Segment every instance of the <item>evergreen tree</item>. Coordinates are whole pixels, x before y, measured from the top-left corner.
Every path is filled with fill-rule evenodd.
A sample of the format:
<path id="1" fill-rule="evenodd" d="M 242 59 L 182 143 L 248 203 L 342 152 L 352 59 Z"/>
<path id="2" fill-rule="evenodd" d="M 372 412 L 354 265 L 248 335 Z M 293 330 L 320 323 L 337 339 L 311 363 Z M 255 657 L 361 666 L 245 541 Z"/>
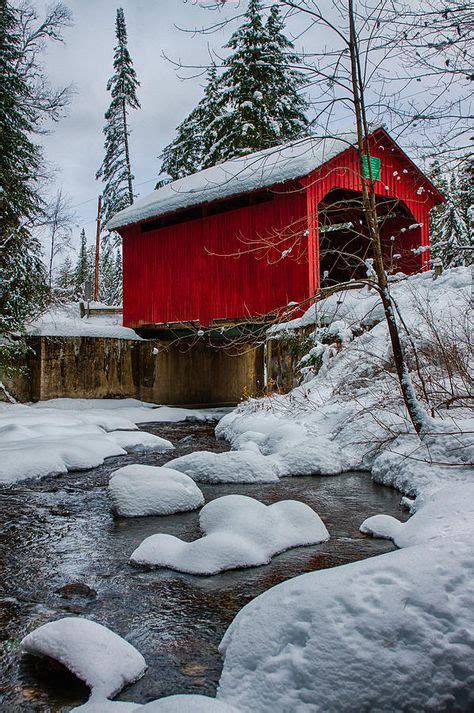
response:
<path id="1" fill-rule="evenodd" d="M 217 138 L 205 165 L 213 165 L 223 160 L 274 146 L 297 138 L 307 131 L 307 121 L 304 114 L 307 105 L 299 93 L 303 81 L 302 75 L 290 66 L 299 59 L 292 51 L 294 45 L 283 35 L 283 25 L 277 5 L 272 6 L 268 19 L 264 24 L 262 12 L 263 8 L 262 0 L 250 0 L 243 24 L 232 36 L 226 47 L 234 51 L 224 60 L 224 72 L 220 81 L 220 90 L 226 101 L 226 111 L 222 112 L 214 125 Z"/>
<path id="2" fill-rule="evenodd" d="M 55 282 L 56 291 L 60 300 L 65 301 L 71 301 L 75 299 L 75 272 L 73 264 L 69 255 L 67 255 L 61 264 L 58 269 L 57 276 Z"/>
<path id="3" fill-rule="evenodd" d="M 454 267 L 471 263 L 472 257 L 469 251 L 462 249 L 472 245 L 472 233 L 470 227 L 470 217 L 471 207 L 474 201 L 474 191 L 471 178 L 468 171 L 464 167 L 447 175 L 443 175 L 439 163 L 435 162 L 431 171 L 431 178 L 446 198 L 446 202 L 432 210 L 430 219 L 431 241 L 431 257 L 440 258 L 445 268 Z"/>
<path id="4" fill-rule="evenodd" d="M 104 129 L 105 140 L 104 144 L 105 152 L 104 160 L 96 175 L 96 179 L 101 179 L 105 184 L 103 194 L 103 215 L 105 222 L 118 211 L 133 203 L 133 176 L 130 162 L 128 115 L 130 109 L 139 109 L 140 105 L 136 93 L 139 84 L 127 46 L 127 33 L 123 8 L 118 8 L 116 18 L 116 32 L 117 44 L 114 50 L 114 73 L 107 85 L 107 89 L 111 94 L 111 103 L 105 115 L 106 123 Z"/>
<path id="5" fill-rule="evenodd" d="M 208 69 L 206 86 L 204 96 L 195 108 L 177 129 L 177 138 L 165 148 L 161 156 L 163 160 L 161 170 L 175 180 L 200 170 L 207 165 L 207 159 L 213 147 L 217 137 L 215 132 L 216 120 L 222 105 L 219 89 L 219 81 L 215 64 Z"/>
<path id="6" fill-rule="evenodd" d="M 33 7 L 23 6 L 19 10 L 5 0 L 0 0 L 0 131 L 2 146 L 0 158 L 0 370 L 9 373 L 15 369 L 15 362 L 27 349 L 24 339 L 24 322 L 43 308 L 47 297 L 46 275 L 41 258 L 41 246 L 30 230 L 43 218 L 44 203 L 39 194 L 40 175 L 43 168 L 43 156 L 40 147 L 35 144 L 32 137 L 46 117 L 57 118 L 58 113 L 67 100 L 65 91 L 56 93 L 48 87 L 42 66 L 37 56 L 47 39 L 60 39 L 62 27 L 69 23 L 69 13 L 62 5 L 51 8 L 40 23 Z"/>
<path id="7" fill-rule="evenodd" d="M 114 305 L 121 304 L 122 300 L 122 266 L 120 249 L 114 251 L 109 235 L 102 240 L 100 263 L 99 300 L 108 305 Z"/>
<path id="8" fill-rule="evenodd" d="M 122 257 L 121 250 L 117 249 L 116 253 L 115 264 L 115 282 L 116 288 L 113 303 L 120 306 L 123 302 L 123 272 Z"/>
<path id="9" fill-rule="evenodd" d="M 92 279 L 92 271 L 93 263 L 87 244 L 87 240 L 84 228 L 82 228 L 80 236 L 80 245 L 78 257 L 74 273 L 74 295 L 76 299 L 84 299 L 85 288 L 84 288 L 86 281 Z"/>
<path id="10" fill-rule="evenodd" d="M 177 137 L 164 149 L 162 171 L 176 179 L 230 158 L 277 145 L 297 138 L 307 133 L 308 123 L 305 114 L 307 105 L 300 93 L 303 82 L 302 74 L 292 67 L 298 60 L 293 45 L 283 33 L 284 25 L 277 5 L 273 5 L 266 21 L 264 21 L 262 0 L 250 0 L 243 24 L 232 36 L 226 47 L 233 51 L 224 62 L 224 70 L 220 78 L 214 66 L 210 69 L 204 97 L 179 127 Z"/>

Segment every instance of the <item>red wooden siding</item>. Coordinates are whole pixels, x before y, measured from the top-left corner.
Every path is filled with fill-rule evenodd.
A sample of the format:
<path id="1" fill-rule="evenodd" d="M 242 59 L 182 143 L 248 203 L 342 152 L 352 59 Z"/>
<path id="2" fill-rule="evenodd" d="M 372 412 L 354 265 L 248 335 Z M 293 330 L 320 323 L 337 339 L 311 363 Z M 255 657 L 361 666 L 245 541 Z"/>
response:
<path id="1" fill-rule="evenodd" d="M 206 326 L 216 319 L 237 319 L 267 314 L 294 301 L 300 302 L 312 297 L 320 284 L 320 262 L 318 220 L 318 205 L 334 188 L 360 192 L 361 182 L 355 149 L 349 148 L 296 184 L 278 187 L 274 199 L 210 215 L 201 217 L 143 233 L 139 224 L 120 229 L 123 239 L 124 286 L 124 324 L 133 327 L 149 324 L 197 321 Z M 413 272 L 428 265 L 429 253 L 413 254 L 412 249 L 421 245 L 429 247 L 429 209 L 441 201 L 429 183 L 383 131 L 372 134 L 370 154 L 381 159 L 381 175 L 375 186 L 378 196 L 400 200 L 410 213 L 389 219 L 383 228 L 384 253 L 388 261 L 398 254 L 396 269 L 406 272 Z M 282 252 L 291 248 L 290 254 L 282 260 Z M 265 249 L 264 244 L 273 240 L 276 244 Z"/>
<path id="2" fill-rule="evenodd" d="M 292 301 L 301 301 L 309 295 L 307 252 L 301 250 L 301 238 L 287 258 L 281 259 L 281 252 L 293 245 L 294 239 L 289 237 L 273 250 L 256 249 L 264 241 L 293 225 L 300 233 L 306 230 L 306 199 L 304 189 L 286 194 L 278 194 L 270 201 L 217 214 L 142 233 L 138 225 L 123 230 L 124 298 L 124 325 L 137 326 L 148 323 L 181 322 L 199 320 L 201 324 L 208 325 L 213 319 L 249 317 L 267 313 Z M 257 239 L 258 245 L 249 244 L 248 240 Z"/>
<path id="3" fill-rule="evenodd" d="M 377 132 L 372 136 L 370 154 L 381 159 L 381 170 L 380 179 L 375 184 L 375 192 L 382 197 L 400 199 L 414 217 L 408 226 L 403 219 L 398 226 L 393 223 L 391 227 L 395 238 L 396 252 L 402 256 L 398 263 L 400 271 L 411 273 L 428 266 L 429 258 L 429 251 L 414 255 L 411 250 L 419 246 L 429 246 L 429 210 L 440 201 L 430 192 L 430 184 L 411 163 L 405 160 L 403 156 L 386 136 L 385 132 Z M 308 193 L 309 217 L 309 240 L 318 244 L 317 215 L 314 214 L 320 202 L 331 190 L 338 188 L 361 192 L 361 182 L 356 150 L 350 148 L 316 170 L 305 179 Z M 420 223 L 420 227 L 408 230 L 409 225 Z M 313 249 L 314 254 L 320 254 L 317 244 Z M 391 238 L 384 229 L 386 239 Z M 405 228 L 404 232 L 400 232 L 399 228 Z M 319 280 L 319 270 L 317 276 Z"/>

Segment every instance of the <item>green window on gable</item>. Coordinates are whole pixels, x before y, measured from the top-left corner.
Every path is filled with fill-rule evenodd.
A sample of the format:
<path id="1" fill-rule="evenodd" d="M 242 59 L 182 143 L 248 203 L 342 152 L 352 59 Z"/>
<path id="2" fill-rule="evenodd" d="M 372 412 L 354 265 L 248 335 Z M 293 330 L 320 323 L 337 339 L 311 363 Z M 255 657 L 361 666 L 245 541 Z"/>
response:
<path id="1" fill-rule="evenodd" d="M 362 172 L 363 177 L 370 180 L 371 174 L 373 181 L 380 180 L 381 164 L 381 159 L 376 157 L 371 156 L 363 155 L 362 160 L 363 167 Z M 370 162 L 370 171 L 369 168 L 369 160 Z"/>

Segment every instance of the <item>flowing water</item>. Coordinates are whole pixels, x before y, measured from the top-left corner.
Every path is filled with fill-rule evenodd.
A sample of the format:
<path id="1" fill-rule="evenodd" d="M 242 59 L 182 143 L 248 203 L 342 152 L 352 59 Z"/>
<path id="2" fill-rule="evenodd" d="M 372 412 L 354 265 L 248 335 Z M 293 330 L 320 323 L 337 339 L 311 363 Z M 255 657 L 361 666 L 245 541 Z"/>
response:
<path id="1" fill-rule="evenodd" d="M 128 556 L 146 536 L 162 531 L 189 540 L 199 537 L 198 511 L 170 516 L 127 519 L 113 519 L 107 498 L 106 487 L 111 471 L 132 461 L 161 466 L 174 457 L 198 450 L 227 451 L 227 444 L 215 440 L 212 423 L 187 422 L 179 424 L 147 424 L 143 429 L 171 440 L 177 446 L 173 454 L 137 454 L 109 459 L 96 469 L 21 483 L 0 491 L 2 528 L 2 597 L 0 601 L 1 655 L 0 710 L 9 713 L 28 711 L 55 712 L 64 711 L 87 700 L 89 690 L 65 670 L 20 654 L 19 642 L 24 635 L 44 622 L 70 615 L 85 616 L 106 625 L 129 640 L 144 655 L 149 667 L 143 678 L 123 692 L 117 699 L 141 702 L 176 693 L 198 693 L 214 695 L 223 664 L 217 647 L 228 625 L 243 606 L 266 589 L 299 574 L 373 556 L 393 549 L 391 542 L 364 537 L 357 528 L 365 517 L 381 512 L 405 518 L 399 509 L 400 495 L 393 490 L 374 484 L 367 473 L 350 473 L 333 477 L 288 477 L 275 484 L 235 485 L 200 485 L 207 501 L 231 493 L 247 494 L 269 504 L 284 499 L 300 499 L 319 513 L 330 533 L 331 541 L 314 546 L 296 548 L 276 556 L 268 566 L 231 571 L 210 577 L 197 577 L 166 570 L 146 571 L 129 566 Z M 57 591 L 72 582 L 87 585 L 75 591 Z"/>

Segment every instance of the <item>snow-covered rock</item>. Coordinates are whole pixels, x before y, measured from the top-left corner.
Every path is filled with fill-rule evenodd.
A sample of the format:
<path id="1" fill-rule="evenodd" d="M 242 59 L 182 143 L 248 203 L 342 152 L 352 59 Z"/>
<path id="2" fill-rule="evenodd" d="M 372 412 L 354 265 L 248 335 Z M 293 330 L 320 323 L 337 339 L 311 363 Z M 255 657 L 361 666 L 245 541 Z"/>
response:
<path id="1" fill-rule="evenodd" d="M 275 554 L 294 547 L 319 543 L 329 539 L 329 533 L 320 518 L 309 506 L 297 501 L 281 501 L 268 506 L 250 497 L 239 495 L 229 495 L 212 501 L 202 508 L 199 519 L 203 537 L 192 542 L 186 542 L 167 534 L 156 534 L 145 539 L 133 553 L 131 557 L 132 563 L 149 567 L 168 567 L 180 571 L 195 574 L 215 574 L 223 570 L 267 564 Z"/>
<path id="2" fill-rule="evenodd" d="M 134 432 L 128 431 L 115 431 L 109 434 L 109 438 L 112 438 L 118 445 L 129 453 L 137 452 L 152 451 L 162 453 L 174 449 L 173 444 L 168 440 L 146 432 L 138 431 Z"/>
<path id="3" fill-rule="evenodd" d="M 238 709 L 222 701 L 205 696 L 192 694 L 187 694 L 170 696 L 150 702 L 140 708 L 140 711 L 145 711 L 148 713 L 239 713 Z"/>
<path id="4" fill-rule="evenodd" d="M 117 701 L 111 701 L 93 696 L 86 704 L 72 709 L 71 713 L 130 713 L 134 711 L 146 711 L 150 713 L 239 713 L 238 709 L 214 698 L 195 694 L 180 694 L 158 699 L 143 705 L 139 704 Z"/>
<path id="5" fill-rule="evenodd" d="M 197 451 L 170 461 L 167 466 L 185 473 L 198 482 L 219 483 L 233 483 L 273 482 L 278 480 L 280 471 L 277 462 L 258 453 L 247 450 L 232 452 L 215 453 L 206 451 Z"/>
<path id="6" fill-rule="evenodd" d="M 92 621 L 78 617 L 67 617 L 43 625 L 33 631 L 22 640 L 21 645 L 22 651 L 39 657 L 50 657 L 61 663 L 85 683 L 95 695 L 107 698 L 116 694 L 126 685 L 139 679 L 146 671 L 146 663 L 142 655 L 128 642 L 104 626 Z"/>
<path id="7" fill-rule="evenodd" d="M 163 515 L 192 510 L 201 506 L 204 502 L 203 494 L 192 479 L 185 474 L 167 467 L 157 467 L 139 464 L 131 464 L 116 470 L 109 481 L 108 491 L 115 513 L 120 516 L 129 517 L 153 515 Z"/>

